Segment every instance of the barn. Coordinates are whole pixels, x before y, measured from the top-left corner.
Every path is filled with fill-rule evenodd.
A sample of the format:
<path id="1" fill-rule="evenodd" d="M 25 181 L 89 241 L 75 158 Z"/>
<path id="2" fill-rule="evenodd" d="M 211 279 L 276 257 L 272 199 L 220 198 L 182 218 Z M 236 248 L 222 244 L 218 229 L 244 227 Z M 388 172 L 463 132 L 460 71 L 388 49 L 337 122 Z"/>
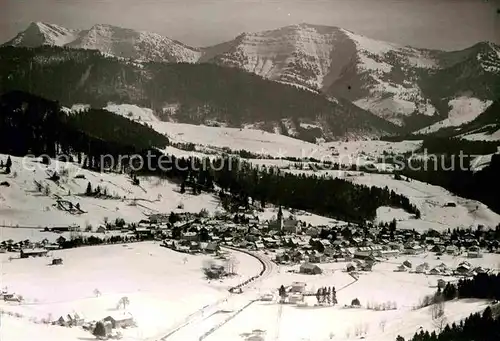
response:
<path id="1" fill-rule="evenodd" d="M 20 254 L 20 258 L 39 257 L 46 256 L 48 252 L 48 250 L 40 248 L 36 249 L 21 249 Z"/>
<path id="2" fill-rule="evenodd" d="M 305 263 L 300 266 L 300 273 L 305 274 L 310 274 L 312 275 L 321 274 L 322 272 L 321 268 L 318 265 L 309 263 Z"/>
<path id="3" fill-rule="evenodd" d="M 133 316 L 129 313 L 123 313 L 121 314 L 116 314 L 110 315 L 104 318 L 103 321 L 106 322 L 110 322 L 113 328 L 125 328 L 133 326 L 134 324 Z"/>

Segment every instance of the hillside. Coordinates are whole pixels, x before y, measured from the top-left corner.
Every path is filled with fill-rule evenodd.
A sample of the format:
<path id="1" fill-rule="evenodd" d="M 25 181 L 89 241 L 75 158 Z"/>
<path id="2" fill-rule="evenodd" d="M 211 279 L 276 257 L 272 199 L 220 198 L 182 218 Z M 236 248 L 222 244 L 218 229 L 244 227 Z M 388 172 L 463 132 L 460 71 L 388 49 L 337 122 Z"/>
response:
<path id="1" fill-rule="evenodd" d="M 140 64 L 105 56 L 95 51 L 44 47 L 33 49 L 2 47 L 0 51 L 0 87 L 1 91 L 18 90 L 30 92 L 52 100 L 56 100 L 69 107 L 76 103 L 89 104 L 93 107 L 105 107 L 109 102 L 135 104 L 150 107 L 161 119 L 196 124 L 216 122 L 236 127 L 247 124 L 273 132 L 277 131 L 314 142 L 318 138 L 332 139 L 349 136 L 376 136 L 397 131 L 397 127 L 374 115 L 342 100 L 334 102 L 308 91 L 263 79 L 258 76 L 232 68 L 226 68 L 209 64 L 174 64 L 154 63 Z"/>
<path id="2" fill-rule="evenodd" d="M 466 104 L 462 109 L 470 114 L 458 117 L 454 120 L 451 118 L 437 123 L 424 129 L 418 131 L 413 134 L 416 138 L 422 138 L 425 134 L 429 137 L 433 137 L 450 138 L 455 137 L 472 141 L 500 141 L 500 99 L 493 102 L 489 101 L 489 105 L 481 111 L 480 115 L 470 115 L 471 112 Z M 457 123 L 455 124 L 445 124 L 447 123 Z M 464 121 L 465 116 L 468 118 Z"/>

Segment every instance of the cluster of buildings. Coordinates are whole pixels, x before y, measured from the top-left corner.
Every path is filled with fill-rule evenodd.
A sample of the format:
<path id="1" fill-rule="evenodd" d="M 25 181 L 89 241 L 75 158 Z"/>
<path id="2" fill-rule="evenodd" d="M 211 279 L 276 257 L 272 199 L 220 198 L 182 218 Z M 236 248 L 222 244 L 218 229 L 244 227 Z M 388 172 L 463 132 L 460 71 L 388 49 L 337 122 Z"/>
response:
<path id="1" fill-rule="evenodd" d="M 122 311 L 117 311 L 108 315 L 100 321 L 104 327 L 104 332 L 106 336 L 111 335 L 114 329 L 127 328 L 136 326 L 133 315 L 128 312 Z M 64 327 L 82 327 L 90 331 L 93 331 L 98 321 L 86 322 L 83 315 L 73 312 L 65 315 L 61 315 L 58 319 L 52 321 L 52 324 Z"/>
<path id="2" fill-rule="evenodd" d="M 399 272 L 410 272 L 418 274 L 434 275 L 439 276 L 472 276 L 477 274 L 488 273 L 490 269 L 486 269 L 480 266 L 474 268 L 469 262 L 465 261 L 460 263 L 455 267 L 451 267 L 443 263 L 436 266 L 430 267 L 427 262 L 422 263 L 413 268 L 412 262 L 406 259 L 404 262 L 397 266 L 394 271 Z"/>

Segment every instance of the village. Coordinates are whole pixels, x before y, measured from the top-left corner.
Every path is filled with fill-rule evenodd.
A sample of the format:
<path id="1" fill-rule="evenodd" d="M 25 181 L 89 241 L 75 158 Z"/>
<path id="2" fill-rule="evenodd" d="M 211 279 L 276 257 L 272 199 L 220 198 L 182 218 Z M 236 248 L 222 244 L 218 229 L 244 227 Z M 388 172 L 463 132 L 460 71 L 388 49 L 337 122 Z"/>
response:
<path id="1" fill-rule="evenodd" d="M 64 259 L 59 256 L 58 250 L 90 245 L 123 244 L 145 241 L 154 241 L 160 247 L 191 256 L 200 254 L 213 256 L 214 261 L 205 272 L 208 280 L 219 279 L 232 274 L 228 264 L 228 250 L 233 249 L 253 255 L 262 255 L 278 266 L 286 267 L 288 272 L 307 275 L 320 275 L 325 273 L 324 265 L 339 263 L 344 264 L 341 270 L 356 280 L 364 273 L 370 273 L 377 263 L 391 266 L 394 272 L 404 272 L 417 275 L 436 276 L 436 286 L 443 289 L 447 282 L 443 277 L 451 275 L 453 281 L 458 277 L 468 277 L 493 271 L 493 269 L 472 265 L 474 259 L 478 259 L 487 253 L 500 253 L 500 249 L 492 231 L 475 230 L 446 232 L 428 231 L 424 235 L 412 230 L 397 229 L 397 221 L 379 226 L 341 223 L 337 225 L 314 226 L 298 220 L 293 216 L 285 217 L 279 206 L 275 219 L 260 221 L 256 215 L 243 212 L 230 216 L 208 217 L 204 214 L 181 214 L 157 215 L 130 225 L 123 222 L 102 224 L 93 231 L 82 232 L 78 226 L 43 228 L 40 233 L 51 234 L 51 238 L 34 241 L 28 239 L 20 241 L 1 240 L 0 253 L 9 253 L 9 262 L 34 257 L 48 257 L 47 265 L 58 266 L 64 264 Z M 282 283 L 259 298 L 263 301 L 277 301 L 290 304 L 304 305 L 308 296 L 316 297 L 318 304 L 336 304 L 335 287 L 314 288 L 307 280 Z M 136 326 L 134 318 L 128 311 L 118 311 L 105 315 L 100 321 L 87 321 L 78 312 L 69 312 L 45 322 L 67 327 L 82 327 L 87 330 L 99 329 L 108 337 L 120 337 L 119 330 Z M 6 303 L 19 304 L 23 301 L 23 294 L 17 294 L 2 286 L 2 298 Z M 256 275 L 244 283 L 229 288 L 231 293 L 241 293 L 246 285 L 260 276 Z M 468 259 L 452 266 L 447 262 L 437 262 L 442 257 L 454 258 L 460 257 Z M 118 304 L 126 308 L 128 297 L 122 297 Z M 354 297 L 350 305 L 354 307 L 361 303 Z"/>

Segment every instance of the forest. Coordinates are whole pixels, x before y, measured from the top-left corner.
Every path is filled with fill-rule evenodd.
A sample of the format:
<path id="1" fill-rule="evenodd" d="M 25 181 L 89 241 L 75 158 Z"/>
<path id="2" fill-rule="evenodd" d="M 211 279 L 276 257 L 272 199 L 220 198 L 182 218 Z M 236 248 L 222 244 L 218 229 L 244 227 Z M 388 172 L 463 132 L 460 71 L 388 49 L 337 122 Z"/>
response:
<path id="1" fill-rule="evenodd" d="M 166 155 L 161 150 L 169 143 L 168 138 L 143 125 L 100 109 L 91 109 L 82 113 L 69 115 L 62 111 L 58 103 L 18 91 L 5 94 L 0 98 L 0 109 L 3 113 L 0 120 L 0 152 L 21 156 L 31 154 L 37 156 L 41 154 L 76 161 L 84 167 L 98 171 L 102 170 L 131 173 L 135 179 L 135 175 L 154 175 L 169 178 L 179 183 L 181 192 L 190 187 L 195 195 L 203 191 L 213 191 L 215 183 L 222 189 L 219 193 L 221 200 L 247 206 L 249 197 L 263 204 L 269 203 L 291 207 L 347 221 L 360 222 L 374 219 L 378 206 L 390 206 L 404 209 L 419 218 L 421 213 L 407 198 L 385 188 L 369 187 L 353 184 L 344 180 L 283 173 L 276 168 L 259 169 L 235 157 L 219 157 L 214 160 L 193 158 L 177 158 L 173 155 Z M 148 163 L 137 164 L 138 160 L 110 165 L 100 164 L 102 155 L 111 155 L 116 157 L 139 156 Z"/>
<path id="2" fill-rule="evenodd" d="M 467 318 L 459 323 L 454 323 L 442 327 L 438 332 L 419 331 L 409 341 L 489 341 L 500 340 L 500 320 L 498 314 L 497 308 L 487 307 L 483 313 L 478 313 L 472 314 Z M 460 279 L 457 284 L 447 283 L 443 291 L 439 290 L 436 294 L 441 296 L 446 300 L 451 300 L 457 298 L 466 298 L 489 299 L 498 300 L 500 297 L 500 275 L 482 274 L 478 274 L 472 278 L 466 279 Z M 404 338 L 399 336 L 395 341 L 404 341 Z"/>

